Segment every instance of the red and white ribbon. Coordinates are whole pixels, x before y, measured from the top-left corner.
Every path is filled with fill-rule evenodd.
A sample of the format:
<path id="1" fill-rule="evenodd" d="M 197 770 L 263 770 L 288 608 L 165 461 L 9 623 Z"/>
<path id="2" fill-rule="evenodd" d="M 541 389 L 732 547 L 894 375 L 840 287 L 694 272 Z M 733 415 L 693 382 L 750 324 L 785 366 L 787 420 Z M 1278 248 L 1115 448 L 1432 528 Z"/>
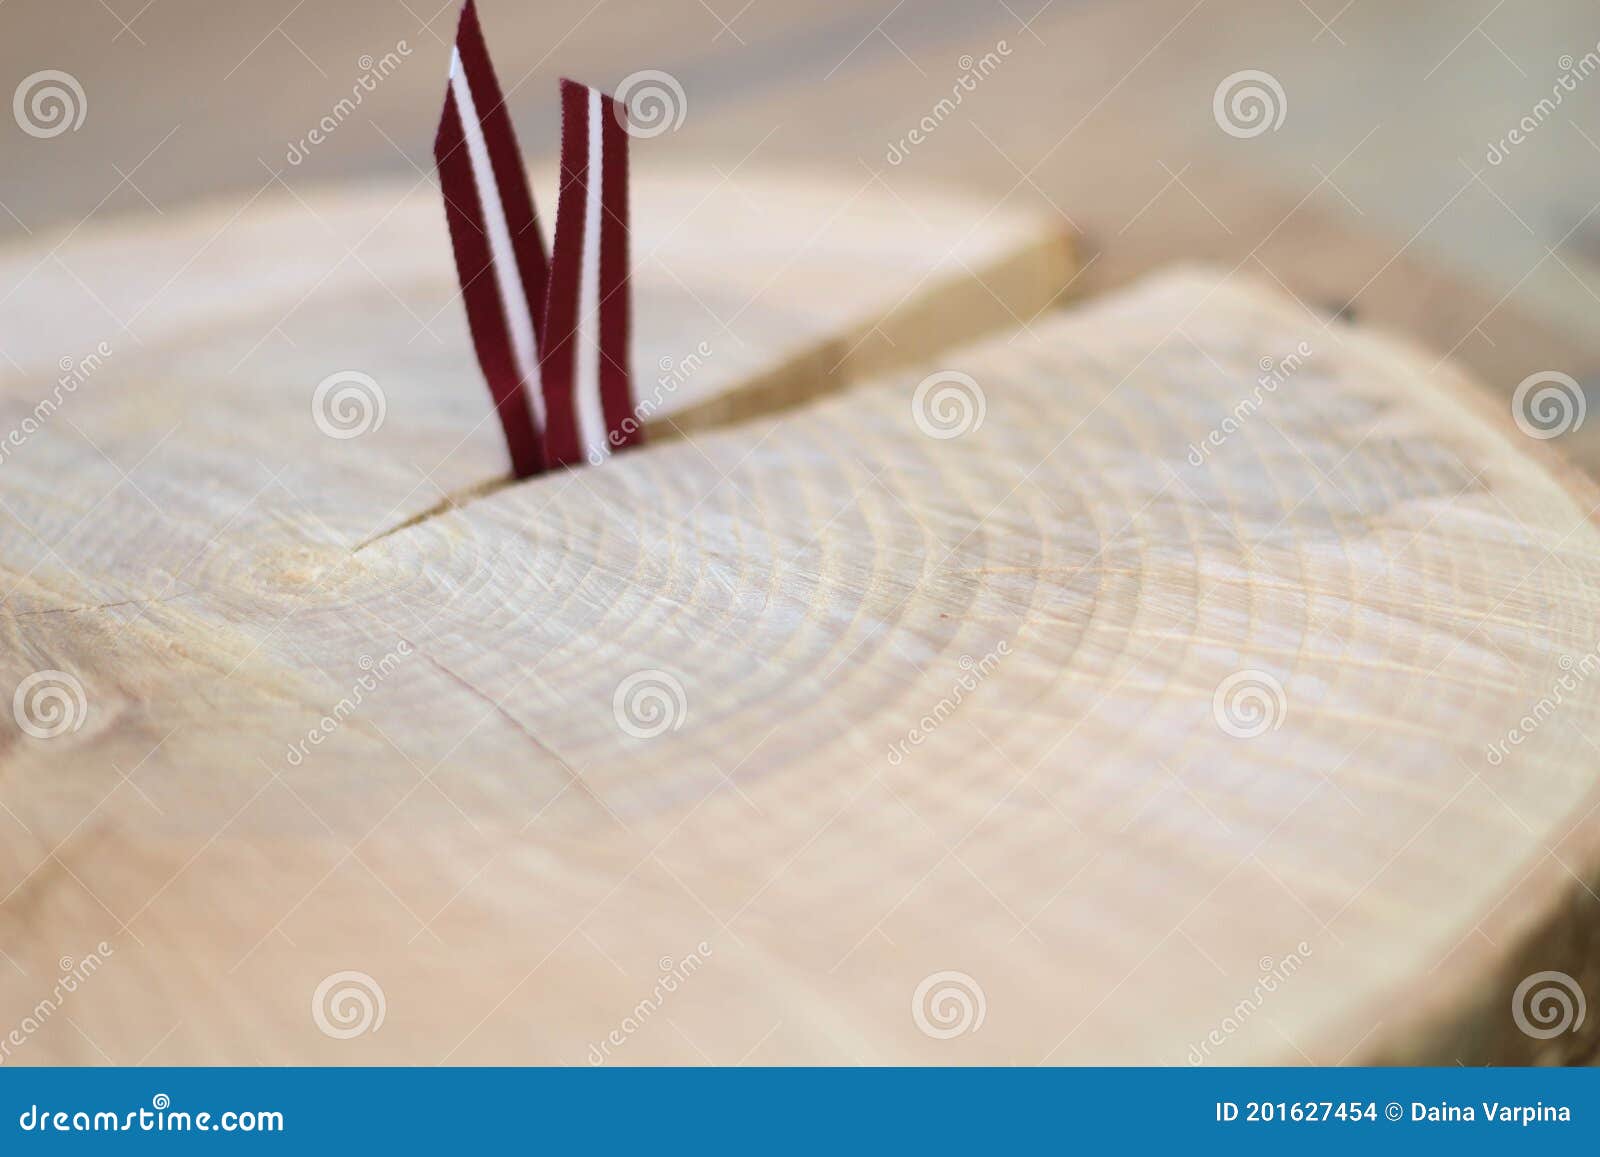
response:
<path id="1" fill-rule="evenodd" d="M 629 374 L 628 136 L 622 111 L 614 99 L 574 81 L 562 81 L 562 165 L 553 261 L 547 256 L 515 136 L 486 48 L 474 4 L 467 0 L 461 15 L 435 153 L 461 289 L 477 356 L 506 436 L 514 473 L 519 479 L 553 467 L 600 461 L 613 451 L 640 441 Z"/>
<path id="2" fill-rule="evenodd" d="M 621 108 L 613 98 L 578 82 L 562 81 L 561 189 L 550 277 L 542 374 L 548 418 L 546 443 L 552 464 L 597 463 L 614 451 L 638 440 L 638 423 L 633 420 L 628 354 L 630 325 L 628 273 L 628 139 Z"/>

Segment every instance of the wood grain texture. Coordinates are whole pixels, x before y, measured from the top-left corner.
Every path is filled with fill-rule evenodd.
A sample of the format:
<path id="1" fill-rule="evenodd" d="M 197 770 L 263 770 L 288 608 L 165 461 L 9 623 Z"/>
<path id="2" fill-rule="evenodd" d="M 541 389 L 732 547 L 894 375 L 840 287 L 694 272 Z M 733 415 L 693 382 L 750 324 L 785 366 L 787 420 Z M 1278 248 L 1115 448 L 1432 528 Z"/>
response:
<path id="1" fill-rule="evenodd" d="M 27 418 L 69 365 L 100 364 L 69 392 L 51 435 L 4 459 L 17 488 L 7 498 L 21 523 L 64 530 L 88 515 L 135 538 L 46 548 L 23 536 L 6 561 L 21 573 L 52 560 L 80 581 L 79 604 L 147 594 L 151 563 L 137 521 L 115 517 L 127 502 L 193 526 L 192 552 L 242 544 L 358 544 L 507 476 L 507 454 L 472 352 L 436 188 L 422 178 L 305 196 L 284 190 L 147 225 L 91 224 L 0 255 L 0 283 L 9 287 L 4 436 Z M 641 165 L 634 196 L 635 383 L 650 435 L 660 438 L 783 405 L 931 350 L 1028 319 L 1059 297 L 1073 275 L 1072 249 L 1056 227 L 1030 211 L 994 210 L 959 196 L 890 194 L 869 180 L 842 182 L 791 173 L 671 173 Z M 341 415 L 337 383 L 317 406 L 319 383 L 362 375 Z M 137 462 L 143 484 L 100 499 Z M 209 513 L 231 504 L 238 518 L 221 533 Z M 346 441 L 324 435 L 322 424 L 368 431 Z M 172 568 L 166 595 L 181 592 L 188 571 Z M 536 196 L 554 191 L 554 177 L 535 176 Z M 103 583 L 138 568 L 131 587 Z"/>
<path id="2" fill-rule="evenodd" d="M 1109 1062 L 1560 1059 L 1595 1031 L 1539 1042 L 1516 1029 L 1509 992 L 1530 971 L 1563 968 L 1594 990 L 1597 768 L 1587 735 L 1597 723 L 1595 495 L 1496 414 L 1481 412 L 1450 365 L 1355 328 L 1313 326 L 1300 306 L 1239 278 L 1187 272 L 771 416 L 657 445 L 598 468 L 514 484 L 356 547 L 335 528 L 402 442 L 330 441 L 296 488 L 257 461 L 288 413 L 267 403 L 247 454 L 192 409 L 204 341 L 182 374 L 129 381 L 58 416 L 125 438 L 103 449 L 128 462 L 181 413 L 185 424 L 98 510 L 63 500 L 98 457 L 77 439 L 43 440 L 6 463 L 6 687 L 43 668 L 70 673 L 86 690 L 80 728 L 46 740 L 7 728 L 0 798 L 6 808 L 0 1025 L 23 1021 L 65 957 L 110 945 L 108 962 L 15 1052 L 20 1061 L 469 1062 Z M 352 970 L 385 999 L 382 1027 L 342 1040 L 319 1029 L 314 996 L 327 979 Z M 983 415 L 958 437 L 926 433 L 956 412 L 915 404 L 921 383 L 949 373 Z M 285 355 L 305 366 L 339 328 L 326 317 Z M 1484 753 L 1535 710 L 1539 721 L 1497 766 Z M 1278 366 L 1309 348 L 1251 410 L 1265 359 Z M 1245 679 L 1265 717 L 1218 694 Z M 258 469 L 258 494 L 208 480 Z M 1555 711 L 1536 707 L 1565 675 L 1575 683 Z"/>

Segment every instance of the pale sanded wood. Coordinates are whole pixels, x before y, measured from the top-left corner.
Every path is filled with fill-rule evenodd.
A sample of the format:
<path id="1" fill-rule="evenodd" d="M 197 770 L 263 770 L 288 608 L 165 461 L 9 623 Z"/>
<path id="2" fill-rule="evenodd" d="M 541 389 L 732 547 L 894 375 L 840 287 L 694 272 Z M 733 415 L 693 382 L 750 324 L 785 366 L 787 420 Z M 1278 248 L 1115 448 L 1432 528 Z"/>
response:
<path id="1" fill-rule="evenodd" d="M 0 294 L 6 302 L 6 427 L 22 421 L 57 378 L 62 358 L 77 363 L 106 343 L 105 364 L 77 389 L 64 415 L 81 438 L 45 437 L 22 458 L 19 484 L 49 478 L 49 495 L 17 495 L 20 518 L 78 520 L 105 491 L 117 470 L 86 442 L 126 469 L 171 431 L 149 466 L 153 502 L 207 531 L 206 511 L 232 501 L 241 512 L 221 543 L 362 542 L 508 471 L 502 436 L 473 357 L 435 184 L 420 174 L 414 182 L 335 187 L 317 195 L 276 186 L 252 199 L 126 226 L 92 222 L 0 256 Z M 1073 275 L 1071 247 L 1054 219 L 935 192 L 909 198 L 872 180 L 824 179 L 797 172 L 659 172 L 645 156 L 633 189 L 636 389 L 650 433 L 659 438 L 785 404 L 980 333 L 1025 322 L 1059 297 Z M 312 419 L 318 383 L 347 370 L 366 375 L 383 395 L 382 424 L 347 442 L 326 437 Z M 135 542 L 126 556 L 64 559 L 93 578 L 128 566 L 151 567 L 148 544 Z M 549 212 L 554 203 L 554 174 L 534 173 L 535 195 Z M 315 494 L 315 516 L 282 517 L 282 503 Z M 36 548 L 6 560 L 25 571 L 43 556 Z M 265 485 L 278 500 L 244 505 Z M 108 601 L 113 592 L 85 593 L 79 601 Z M 192 495 L 195 482 L 228 494 Z"/>
<path id="2" fill-rule="evenodd" d="M 319 495 L 262 495 L 256 517 L 285 531 L 202 555 L 176 598 L 70 608 L 38 575 L 7 622 L 7 683 L 45 665 L 76 673 L 91 703 L 81 730 L 46 741 L 9 733 L 0 798 L 13 815 L 0 938 L 28 979 L 7 978 L 4 1017 L 22 1018 L 57 957 L 112 943 L 112 960 L 17 1055 L 41 1061 L 583 1062 L 616 1029 L 615 1062 L 1162 1062 L 1427 1058 L 1444 1061 L 1562 1056 L 1593 1031 L 1539 1043 L 1514 1027 L 1509 991 L 1529 970 L 1563 968 L 1594 982 L 1571 948 L 1595 856 L 1597 678 L 1587 678 L 1497 767 L 1484 754 L 1593 646 L 1599 548 L 1590 492 L 1497 414 L 1478 410 L 1450 365 L 1355 329 L 1313 327 L 1299 306 L 1238 278 L 1170 276 L 795 410 L 492 493 L 356 548 L 312 533 Z M 232 510 L 189 477 L 194 514 L 125 506 L 84 523 L 88 544 L 121 561 L 215 529 Z M 345 969 L 365 973 L 385 994 L 383 1027 L 345 1041 L 319 1031 L 310 1005 L 320 982 Z M 968 373 L 984 396 L 983 423 L 954 439 L 928 437 L 912 411 L 918 385 L 933 370 Z M 1218 725 L 1215 692 L 1243 670 L 1278 681 L 1274 728 L 1244 739 Z M 985 1012 L 976 1030 L 941 1040 L 918 1028 L 913 994 L 950 971 Z M 671 729 L 640 739 L 618 725 L 615 694 L 643 672 L 682 688 Z M 1303 341 L 1311 352 L 1197 467 L 1189 451 Z M 401 644 L 393 669 L 303 762 L 285 753 Z M 693 954 L 702 964 L 651 1008 L 658 973 Z M 1260 976 L 1293 955 L 1293 975 L 1258 1000 Z M 892 758 L 913 727 L 930 733 Z"/>

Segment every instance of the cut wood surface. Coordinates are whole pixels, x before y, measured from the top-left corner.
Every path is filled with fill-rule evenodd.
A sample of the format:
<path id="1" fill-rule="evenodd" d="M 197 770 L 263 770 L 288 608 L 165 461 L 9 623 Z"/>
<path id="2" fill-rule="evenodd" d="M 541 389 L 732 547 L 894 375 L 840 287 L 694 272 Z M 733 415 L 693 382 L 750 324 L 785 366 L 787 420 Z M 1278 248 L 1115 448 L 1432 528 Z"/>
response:
<path id="1" fill-rule="evenodd" d="M 302 540 L 360 542 L 508 473 L 506 451 L 472 352 L 436 186 L 420 175 L 415 182 L 332 189 L 314 198 L 283 189 L 134 227 L 93 223 L 0 255 L 0 289 L 6 301 L 7 427 L 23 420 L 64 370 L 89 358 L 104 364 L 78 389 L 65 417 L 83 438 L 52 437 L 6 460 L 49 480 L 48 504 L 60 515 L 85 513 L 113 478 L 173 430 L 160 473 L 181 505 L 242 505 L 267 483 L 312 502 L 316 521 L 290 526 L 270 502 L 251 503 L 229 536 L 256 544 L 264 533 Z M 797 401 L 871 371 L 1033 316 L 1061 295 L 1073 275 L 1071 248 L 1055 220 L 933 192 L 910 200 L 868 179 L 840 182 L 793 173 L 677 174 L 642 168 L 634 189 L 635 391 L 650 433 L 658 438 Z M 555 176 L 535 173 L 535 196 L 552 216 Z M 104 556 L 84 572 L 108 575 Z"/>
<path id="2" fill-rule="evenodd" d="M 24 1022 L 62 970 L 97 951 L 105 959 L 13 1052 L 23 1062 L 1191 1062 L 1562 1059 L 1595 1030 L 1539 1040 L 1519 1029 L 1511 992 L 1530 972 L 1563 969 L 1594 990 L 1597 768 L 1596 495 L 1474 395 L 1449 364 L 1355 328 L 1318 326 L 1299 305 L 1240 277 L 1184 272 L 1025 325 L 779 413 L 669 441 L 591 468 L 510 485 L 375 537 L 348 534 L 367 486 L 386 502 L 412 459 L 450 446 L 391 394 L 384 428 L 353 440 L 307 440 L 306 383 L 362 352 L 446 426 L 477 387 L 461 356 L 407 363 L 392 328 L 324 314 L 219 385 L 236 348 L 206 326 L 113 378 L 108 364 L 5 466 L 6 687 L 46 670 L 71 676 L 60 716 L 5 731 L 1 1025 Z"/>

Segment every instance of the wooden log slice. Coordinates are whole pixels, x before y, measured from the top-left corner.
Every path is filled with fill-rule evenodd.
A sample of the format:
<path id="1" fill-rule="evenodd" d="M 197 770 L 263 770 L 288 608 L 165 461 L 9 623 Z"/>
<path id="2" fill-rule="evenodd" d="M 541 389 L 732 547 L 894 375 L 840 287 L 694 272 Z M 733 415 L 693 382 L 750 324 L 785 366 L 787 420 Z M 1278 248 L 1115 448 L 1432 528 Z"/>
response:
<path id="1" fill-rule="evenodd" d="M 98 452 L 65 436 L 5 463 L 6 687 L 55 671 L 63 693 L 4 737 L 4 1023 L 21 1022 L 66 963 L 97 953 L 97 970 L 14 1049 L 17 1061 L 352 1063 L 1196 1062 L 1563 1059 L 1592 1041 L 1596 1027 L 1536 1037 L 1511 995 L 1530 973 L 1555 970 L 1595 994 L 1597 640 L 1595 495 L 1436 360 L 1364 331 L 1315 325 L 1300 307 L 1242 279 L 1184 272 L 950 352 L 794 409 L 656 445 L 600 466 L 511 485 L 356 542 L 346 532 L 398 486 L 378 459 L 445 442 L 390 400 L 389 440 L 327 440 L 298 486 L 270 480 L 272 407 L 246 449 L 213 439 L 250 390 L 203 391 L 212 330 L 174 336 L 186 358 L 58 415 L 102 432 L 129 484 L 84 510 Z M 394 359 L 396 342 L 340 346 L 340 318 L 324 317 L 291 355 L 298 384 L 355 349 Z M 413 396 L 454 414 L 464 367 L 419 362 Z M 268 360 L 246 362 L 255 391 L 288 390 Z M 175 413 L 184 429 L 133 467 Z"/>

